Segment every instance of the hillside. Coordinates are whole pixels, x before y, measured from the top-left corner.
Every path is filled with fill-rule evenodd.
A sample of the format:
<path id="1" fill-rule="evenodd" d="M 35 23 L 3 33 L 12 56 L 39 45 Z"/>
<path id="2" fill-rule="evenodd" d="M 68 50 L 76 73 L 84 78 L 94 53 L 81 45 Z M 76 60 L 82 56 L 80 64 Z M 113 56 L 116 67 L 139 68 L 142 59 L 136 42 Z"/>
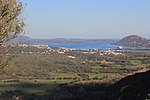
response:
<path id="1" fill-rule="evenodd" d="M 74 92 L 72 91 L 78 91 L 72 94 L 80 94 L 80 96 L 79 97 L 75 96 L 75 98 L 63 99 L 64 100 L 149 100 L 150 98 L 150 94 L 149 96 L 150 90 L 150 80 L 149 82 L 150 75 L 150 71 L 145 72 L 139 73 L 138 73 L 125 77 L 111 85 L 106 83 L 104 84 L 95 84 L 90 83 L 88 84 L 79 84 L 71 85 L 68 89 L 68 91 Z M 83 88 L 84 88 L 81 93 L 80 91 L 77 90 L 82 87 Z M 94 89 L 94 93 L 92 95 L 92 93 Z M 87 95 L 84 95 L 85 94 Z"/>
<path id="2" fill-rule="evenodd" d="M 114 43 L 114 45 L 124 46 L 128 47 L 139 48 L 150 48 L 150 44 L 149 40 L 146 39 L 137 35 L 132 35 L 128 36 Z"/>
<path id="3" fill-rule="evenodd" d="M 11 42 L 16 43 L 21 43 L 29 41 L 33 40 L 32 39 L 26 36 L 19 36 L 11 40 Z"/>
<path id="4" fill-rule="evenodd" d="M 14 39 L 10 41 L 14 43 L 18 43 L 33 44 L 42 44 L 55 43 L 62 44 L 60 43 L 65 44 L 78 43 L 82 43 L 97 42 L 112 42 L 110 43 L 116 42 L 116 40 L 108 39 L 87 39 L 73 38 L 59 38 L 45 39 L 34 39 L 24 36 L 19 36 Z"/>
<path id="5" fill-rule="evenodd" d="M 150 94 L 149 96 L 150 90 L 150 84 L 149 86 L 150 82 L 149 80 L 150 76 L 150 71 L 148 71 L 146 72 L 138 73 L 124 78 L 114 84 L 115 85 L 110 86 L 108 92 L 109 90 L 108 94 L 113 94 L 112 96 L 108 96 L 108 98 L 106 99 L 105 100 L 109 99 L 107 100 L 147 100 L 147 99 L 149 100 L 150 98 Z"/>

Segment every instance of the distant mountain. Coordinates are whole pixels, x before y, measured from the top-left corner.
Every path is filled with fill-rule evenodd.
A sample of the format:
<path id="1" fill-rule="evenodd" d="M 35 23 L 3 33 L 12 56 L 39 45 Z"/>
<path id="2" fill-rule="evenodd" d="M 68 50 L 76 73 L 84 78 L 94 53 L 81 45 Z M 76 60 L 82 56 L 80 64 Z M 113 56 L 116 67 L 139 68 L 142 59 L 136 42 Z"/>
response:
<path id="1" fill-rule="evenodd" d="M 122 46 L 124 46 L 136 48 L 150 48 L 150 40 L 148 40 L 144 38 L 137 35 L 132 35 L 128 36 L 112 44 Z"/>
<path id="2" fill-rule="evenodd" d="M 20 43 L 25 42 L 33 40 L 32 39 L 26 36 L 19 36 L 11 40 L 11 42 L 16 43 Z"/>
<path id="3" fill-rule="evenodd" d="M 57 43 L 62 43 L 67 44 L 76 43 L 80 43 L 95 42 L 108 42 L 112 43 L 116 42 L 116 40 L 108 39 L 87 39 L 73 38 L 61 38 L 47 39 L 34 39 L 24 36 L 19 36 L 14 39 L 10 41 L 14 43 L 18 43 L 33 44 L 42 44 Z"/>

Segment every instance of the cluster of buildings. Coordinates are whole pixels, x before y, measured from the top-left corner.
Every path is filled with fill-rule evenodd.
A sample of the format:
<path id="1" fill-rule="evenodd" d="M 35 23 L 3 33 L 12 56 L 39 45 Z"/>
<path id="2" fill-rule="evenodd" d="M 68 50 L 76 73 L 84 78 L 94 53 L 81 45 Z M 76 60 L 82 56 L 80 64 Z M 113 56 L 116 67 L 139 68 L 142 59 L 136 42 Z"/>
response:
<path id="1" fill-rule="evenodd" d="M 49 48 L 51 48 L 47 45 L 38 45 L 34 44 L 36 45 L 32 44 L 19 44 L 16 46 L 23 47 L 27 47 L 31 46 L 32 47 L 36 47 L 40 49 Z"/>
<path id="2" fill-rule="evenodd" d="M 60 54 L 64 54 L 71 51 L 77 51 L 83 54 L 99 54 L 100 56 L 107 55 L 124 55 L 121 51 L 120 53 L 121 49 L 122 48 L 120 48 L 116 50 L 110 50 L 112 49 L 106 50 L 92 49 L 81 49 L 67 48 L 62 48 L 64 47 L 58 48 L 52 48 L 47 45 L 42 45 L 28 44 L 18 44 L 17 46 L 26 48 L 27 47 L 35 47 L 39 49 L 45 49 L 45 51 L 43 52 L 35 52 L 39 54 L 39 53 L 42 54 L 50 54 L 51 51 L 56 52 Z M 75 59 L 75 57 L 73 56 L 66 56 L 69 58 Z M 27 52 L 31 54 L 34 52 Z M 23 50 L 22 53 L 25 53 Z"/>

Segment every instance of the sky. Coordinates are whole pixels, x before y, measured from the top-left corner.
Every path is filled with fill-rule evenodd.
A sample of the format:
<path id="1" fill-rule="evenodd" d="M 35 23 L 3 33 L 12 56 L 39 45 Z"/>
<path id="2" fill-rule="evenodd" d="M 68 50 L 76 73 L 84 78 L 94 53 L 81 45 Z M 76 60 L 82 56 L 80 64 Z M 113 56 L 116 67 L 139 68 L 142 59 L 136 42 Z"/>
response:
<path id="1" fill-rule="evenodd" d="M 150 0 L 20 0 L 22 1 L 24 5 L 23 16 L 25 18 L 26 28 L 26 35 L 33 38 L 49 39 L 50 38 L 100 38 L 98 39 L 105 38 L 121 38 L 125 36 L 132 35 L 130 34 L 139 35 L 148 38 L 150 38 Z"/>

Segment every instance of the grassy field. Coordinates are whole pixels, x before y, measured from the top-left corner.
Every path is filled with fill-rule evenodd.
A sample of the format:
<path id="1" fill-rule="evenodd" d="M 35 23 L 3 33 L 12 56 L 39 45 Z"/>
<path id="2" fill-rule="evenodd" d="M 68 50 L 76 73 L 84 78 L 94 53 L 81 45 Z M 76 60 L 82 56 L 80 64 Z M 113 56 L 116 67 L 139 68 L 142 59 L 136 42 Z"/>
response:
<path id="1" fill-rule="evenodd" d="M 59 80 L 55 81 L 45 80 L 21 80 L 18 82 L 0 82 L 0 95 L 5 95 L 11 98 L 12 97 L 15 95 L 19 95 L 20 97 L 20 99 L 18 100 L 24 100 L 23 98 L 27 98 L 25 100 L 30 100 L 32 98 L 36 99 L 37 100 L 50 100 L 47 98 L 54 98 L 56 93 L 54 92 L 52 92 L 60 88 L 61 85 L 64 84 L 70 83 L 70 80 Z M 61 93 L 58 93 L 58 96 L 66 92 L 64 91 Z M 29 97 L 30 99 L 28 99 Z"/>
<path id="2" fill-rule="evenodd" d="M 59 85 L 60 85 L 69 83 L 74 81 L 75 80 L 67 79 L 63 79 L 65 77 L 65 78 L 69 77 L 73 78 L 76 77 L 81 80 L 80 81 L 81 83 L 83 78 L 74 73 L 57 73 L 51 76 L 56 79 L 54 80 L 40 80 L 36 79 L 30 80 L 20 80 L 17 82 L 10 82 L 9 80 L 1 81 L 0 84 L 0 91 L 1 93 L 5 91 L 14 91 L 16 90 L 21 91 L 26 94 L 46 94 L 48 90 L 48 94 L 49 93 L 54 89 L 55 89 L 59 87 Z M 115 73 L 117 74 L 111 73 L 103 73 L 99 74 L 89 73 L 84 73 L 89 76 L 90 79 L 95 78 L 93 77 L 101 78 L 105 76 L 116 76 L 120 74 Z M 62 79 L 58 79 L 61 78 L 62 78 Z M 84 82 L 86 81 L 85 79 Z"/>
<path id="3" fill-rule="evenodd" d="M 0 91 L 2 92 L 8 90 L 14 91 L 17 90 L 22 91 L 22 92 L 27 94 L 40 93 L 45 93 L 46 91 L 50 91 L 57 87 L 59 85 L 64 83 L 68 83 L 71 82 L 67 80 L 57 81 L 41 80 L 21 80 L 18 82 L 0 82 Z"/>
<path id="4" fill-rule="evenodd" d="M 92 78 L 96 77 L 101 78 L 105 76 L 110 76 L 108 77 L 112 76 L 116 76 L 120 74 L 116 73 L 103 73 L 99 74 L 91 73 L 86 73 L 88 74 L 90 78 Z"/>

